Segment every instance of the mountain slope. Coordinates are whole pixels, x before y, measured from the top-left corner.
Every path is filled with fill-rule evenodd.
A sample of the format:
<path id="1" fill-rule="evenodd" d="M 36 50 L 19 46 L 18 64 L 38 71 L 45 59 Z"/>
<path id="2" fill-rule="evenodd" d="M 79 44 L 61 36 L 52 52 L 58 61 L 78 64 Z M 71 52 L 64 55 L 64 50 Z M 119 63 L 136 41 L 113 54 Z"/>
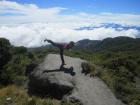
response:
<path id="1" fill-rule="evenodd" d="M 86 40 L 88 39 L 84 40 L 78 41 L 78 43 L 76 47 L 73 49 L 78 50 L 86 50 L 95 52 L 110 51 L 140 51 L 140 38 L 136 38 L 135 40 L 134 38 L 119 36 L 121 37 L 111 38 L 107 38 L 101 41 L 102 40 Z"/>

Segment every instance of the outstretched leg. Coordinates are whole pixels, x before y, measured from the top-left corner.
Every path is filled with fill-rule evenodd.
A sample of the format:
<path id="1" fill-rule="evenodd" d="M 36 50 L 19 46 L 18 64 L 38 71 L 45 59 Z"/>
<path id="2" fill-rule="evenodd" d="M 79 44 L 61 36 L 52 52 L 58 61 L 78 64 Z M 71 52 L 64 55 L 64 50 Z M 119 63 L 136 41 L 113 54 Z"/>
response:
<path id="1" fill-rule="evenodd" d="M 53 46 L 58 47 L 59 47 L 59 44 L 56 43 L 51 40 L 44 40 L 47 41 L 49 44 L 50 42 Z"/>

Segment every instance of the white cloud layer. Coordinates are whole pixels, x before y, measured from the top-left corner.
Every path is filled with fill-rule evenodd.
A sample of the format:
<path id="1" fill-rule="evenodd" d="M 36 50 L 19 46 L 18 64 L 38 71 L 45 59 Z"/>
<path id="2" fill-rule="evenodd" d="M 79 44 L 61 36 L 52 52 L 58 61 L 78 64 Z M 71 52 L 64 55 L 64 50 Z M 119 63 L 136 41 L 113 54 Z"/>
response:
<path id="1" fill-rule="evenodd" d="M 132 29 L 120 31 L 116 31 L 115 29 L 111 28 L 97 28 L 93 30 L 80 30 L 82 31 L 75 30 L 71 28 L 65 27 L 58 24 L 56 25 L 57 24 L 34 23 L 28 23 L 30 24 L 25 24 L 13 26 L 1 26 L 0 29 L 0 36 L 5 38 L 10 39 L 11 43 L 15 44 L 14 45 L 30 47 L 40 46 L 44 44 L 43 41 L 46 38 L 51 39 L 58 42 L 67 42 L 73 40 L 73 41 L 77 41 L 83 39 L 87 39 L 98 40 L 103 39 L 109 37 L 126 36 L 132 37 L 135 38 L 135 36 L 139 34 L 140 32 L 136 30 Z"/>
<path id="2" fill-rule="evenodd" d="M 44 44 L 43 41 L 44 38 L 48 38 L 58 42 L 60 41 L 67 42 L 71 40 L 76 41 L 87 38 L 95 40 L 103 39 L 108 37 L 125 36 L 134 37 L 140 34 L 140 32 L 134 29 L 125 30 L 121 31 L 116 31 L 115 29 L 111 28 L 98 28 L 94 30 L 83 30 L 79 31 L 73 29 L 85 26 L 94 25 L 98 25 L 101 23 L 118 23 L 124 25 L 140 25 L 140 15 L 126 14 L 101 13 L 99 14 L 78 13 L 70 14 L 69 15 L 63 14 L 63 11 L 68 11 L 68 9 L 59 7 L 47 8 L 39 8 L 37 5 L 33 4 L 20 4 L 16 2 L 4 1 L 0 1 L 0 37 L 4 37 L 10 40 L 12 44 L 20 46 L 32 47 L 35 46 L 40 46 Z M 11 15 L 6 15 L 9 14 Z"/>

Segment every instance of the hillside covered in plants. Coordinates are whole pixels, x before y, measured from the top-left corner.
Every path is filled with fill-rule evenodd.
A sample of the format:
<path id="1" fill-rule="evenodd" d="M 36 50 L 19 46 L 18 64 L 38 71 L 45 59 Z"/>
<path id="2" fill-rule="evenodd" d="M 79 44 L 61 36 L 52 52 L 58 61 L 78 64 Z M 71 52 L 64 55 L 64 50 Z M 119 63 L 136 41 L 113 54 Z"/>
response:
<path id="1" fill-rule="evenodd" d="M 97 41 L 96 44 L 93 40 L 92 42 L 88 40 L 84 43 L 82 42 L 84 41 L 79 41 L 79 44 L 71 51 L 65 51 L 65 55 L 76 57 L 89 61 L 89 63 L 86 67 L 88 68 L 87 71 L 92 77 L 97 76 L 99 77 L 105 82 L 115 95 L 116 97 L 120 99 L 125 103 L 129 105 L 139 105 L 140 103 L 140 90 L 137 86 L 139 85 L 136 78 L 140 78 L 140 55 L 139 51 L 140 51 L 139 47 L 140 43 L 139 38 L 135 39 L 122 37 L 116 38 L 109 38 L 105 39 L 102 41 Z M 23 96 L 25 100 L 20 100 L 25 102 L 26 99 L 27 105 L 32 105 L 36 104 L 40 102 L 40 104 L 38 105 L 45 105 L 43 104 L 45 100 L 43 98 L 43 102 L 40 98 L 36 97 L 36 98 L 29 96 L 28 95 L 26 90 L 28 81 L 28 76 L 37 65 L 41 62 L 42 62 L 44 57 L 49 53 L 58 53 L 58 50 L 54 48 L 43 47 L 39 48 L 32 48 L 18 47 L 11 45 L 9 41 L 7 39 L 1 38 L 0 39 L 0 93 L 0 103 L 4 104 L 4 103 L 8 102 L 5 99 L 12 96 L 12 94 L 19 94 L 19 96 L 23 94 L 25 94 Z M 71 103 L 66 103 L 58 102 L 58 100 L 54 100 L 50 99 L 48 100 L 52 102 L 52 105 L 56 105 L 61 104 L 71 105 Z M 13 101 L 17 103 L 20 99 L 14 98 Z M 19 93 L 12 93 L 14 92 L 13 91 L 17 91 Z M 8 91 L 12 91 L 7 93 L 4 93 Z M 89 43 L 91 44 L 86 44 Z M 84 46 L 87 45 L 86 47 Z M 21 88 L 16 88 L 19 87 Z"/>

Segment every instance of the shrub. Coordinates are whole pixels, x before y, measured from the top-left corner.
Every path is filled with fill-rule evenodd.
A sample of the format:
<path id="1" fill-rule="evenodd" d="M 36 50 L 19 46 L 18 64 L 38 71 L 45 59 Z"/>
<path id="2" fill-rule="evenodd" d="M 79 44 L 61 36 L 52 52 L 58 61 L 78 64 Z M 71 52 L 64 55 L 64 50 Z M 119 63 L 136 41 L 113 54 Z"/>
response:
<path id="1" fill-rule="evenodd" d="M 7 39 L 1 38 L 0 39 L 0 73 L 2 69 L 5 64 L 10 60 L 11 56 L 10 50 L 11 46 L 9 41 Z"/>
<path id="2" fill-rule="evenodd" d="M 88 74 L 95 70 L 95 66 L 89 63 L 85 62 L 84 61 L 81 65 L 82 69 L 82 73 Z"/>

